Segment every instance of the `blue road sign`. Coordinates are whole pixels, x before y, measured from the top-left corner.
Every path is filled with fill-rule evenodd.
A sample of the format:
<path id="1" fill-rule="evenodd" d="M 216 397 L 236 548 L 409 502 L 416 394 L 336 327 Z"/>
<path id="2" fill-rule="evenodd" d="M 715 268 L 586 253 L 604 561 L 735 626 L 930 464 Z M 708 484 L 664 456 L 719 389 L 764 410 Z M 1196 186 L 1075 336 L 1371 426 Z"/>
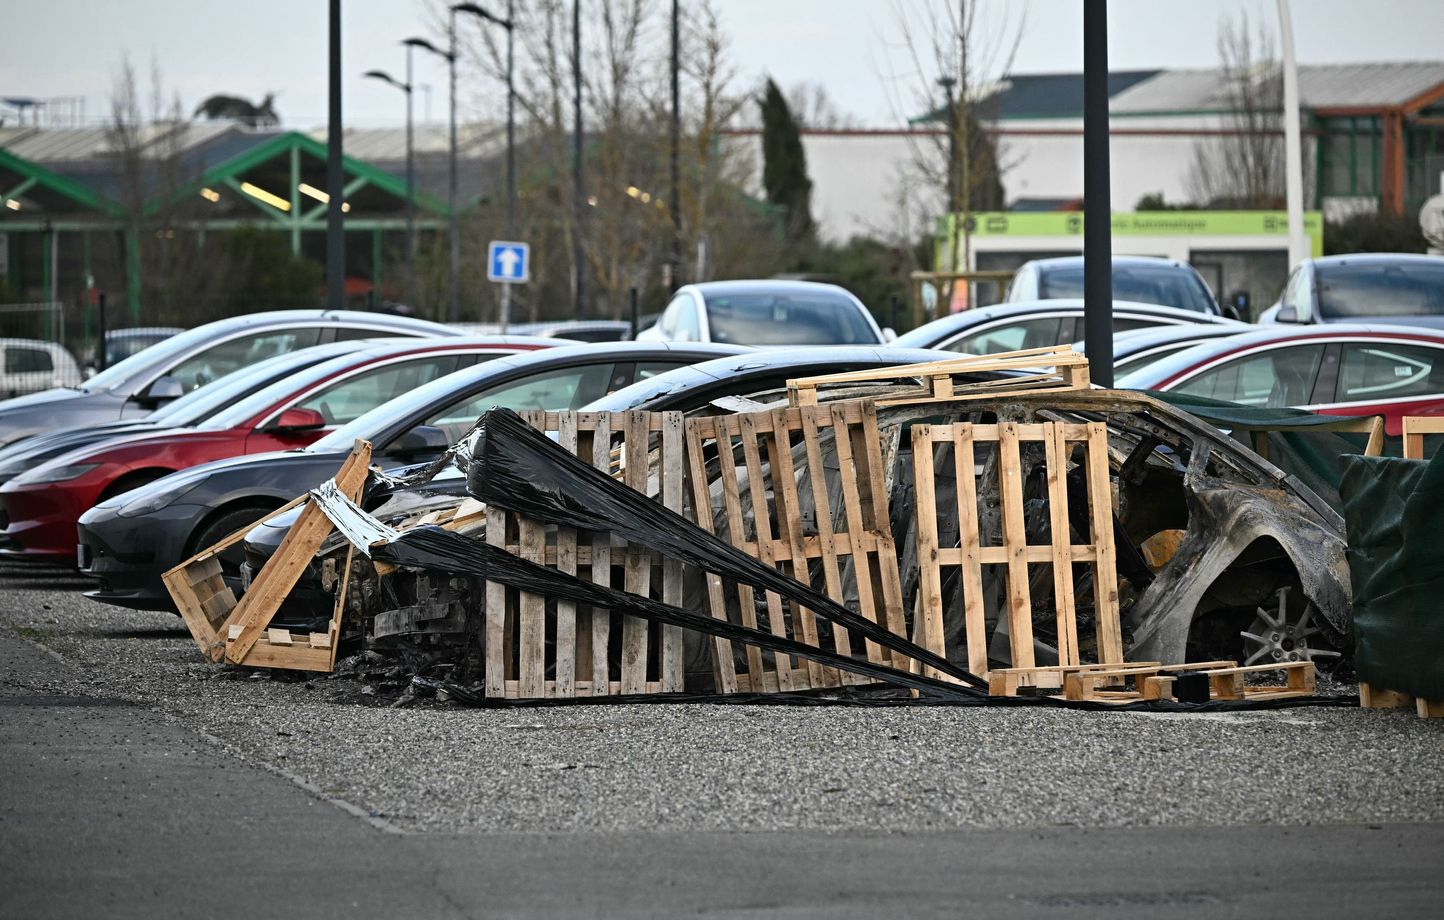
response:
<path id="1" fill-rule="evenodd" d="M 488 251 L 488 280 L 493 282 L 514 283 L 523 283 L 529 281 L 529 245 L 522 242 L 490 241 Z"/>

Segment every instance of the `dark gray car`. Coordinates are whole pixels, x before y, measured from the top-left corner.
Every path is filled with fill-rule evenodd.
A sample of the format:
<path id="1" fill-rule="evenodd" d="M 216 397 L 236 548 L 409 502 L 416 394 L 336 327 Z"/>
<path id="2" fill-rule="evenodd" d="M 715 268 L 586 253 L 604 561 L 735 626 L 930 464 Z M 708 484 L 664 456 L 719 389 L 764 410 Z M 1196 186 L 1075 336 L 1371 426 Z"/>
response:
<path id="1" fill-rule="evenodd" d="M 79 523 L 79 569 L 99 579 L 101 587 L 87 595 L 120 606 L 167 610 L 171 602 L 160 581 L 161 573 L 194 553 L 333 476 L 358 437 L 373 443 L 373 463 L 389 468 L 432 460 L 453 443 L 485 409 L 497 404 L 519 409 L 575 409 L 605 393 L 694 362 L 742 352 L 738 347 L 707 344 L 619 343 L 555 348 L 499 359 L 437 379 L 369 412 L 303 449 L 238 457 L 181 471 L 100 503 L 82 516 Z M 239 553 L 223 562 L 239 565 Z"/>
<path id="2" fill-rule="evenodd" d="M 409 318 L 350 311 L 299 310 L 260 313 L 213 322 L 171 337 L 119 363 L 74 388 L 58 388 L 0 402 L 0 446 L 34 433 L 144 416 L 163 404 L 240 368 L 280 354 L 335 341 L 391 336 L 434 337 L 460 335 L 459 331 L 439 324 Z"/>

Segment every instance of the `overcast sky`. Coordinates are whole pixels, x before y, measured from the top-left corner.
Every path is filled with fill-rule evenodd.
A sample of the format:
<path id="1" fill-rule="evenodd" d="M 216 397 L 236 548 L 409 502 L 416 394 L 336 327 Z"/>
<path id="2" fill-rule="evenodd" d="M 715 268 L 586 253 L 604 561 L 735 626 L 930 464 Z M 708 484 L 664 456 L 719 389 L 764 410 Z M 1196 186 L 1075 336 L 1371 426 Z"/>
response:
<path id="1" fill-rule="evenodd" d="M 168 90 L 178 92 L 187 109 L 214 92 L 257 98 L 273 90 L 286 123 L 305 128 L 325 123 L 326 0 L 4 0 L 4 53 L 0 57 L 0 96 L 84 96 L 89 120 L 103 116 L 115 69 L 126 53 L 143 73 L 157 59 Z M 770 74 L 785 88 L 801 81 L 822 85 L 840 110 L 864 126 L 896 125 L 913 111 L 912 100 L 920 81 L 902 40 L 898 11 L 925 7 L 930 0 L 715 0 L 731 41 L 731 55 L 743 86 Z M 1444 59 L 1444 0 L 1293 0 L 1296 44 L 1300 63 Z M 1243 10 L 1272 24 L 1275 6 L 1273 0 L 1110 0 L 1110 64 L 1115 69 L 1206 67 L 1217 64 L 1216 34 L 1220 19 Z M 404 114 L 399 93 L 358 75 L 372 67 L 403 73 L 400 38 L 426 32 L 424 0 L 344 0 L 345 120 L 360 127 L 399 124 Z M 994 0 L 981 6 L 993 18 L 1026 16 L 1014 66 L 1015 73 L 1080 70 L 1081 66 L 1081 0 Z M 431 83 L 431 119 L 445 119 L 446 79 L 443 67 L 418 60 L 417 83 Z M 425 96 L 418 95 L 418 120 Z M 935 0 L 942 9 L 953 0 Z M 503 7 L 504 0 L 482 4 Z"/>

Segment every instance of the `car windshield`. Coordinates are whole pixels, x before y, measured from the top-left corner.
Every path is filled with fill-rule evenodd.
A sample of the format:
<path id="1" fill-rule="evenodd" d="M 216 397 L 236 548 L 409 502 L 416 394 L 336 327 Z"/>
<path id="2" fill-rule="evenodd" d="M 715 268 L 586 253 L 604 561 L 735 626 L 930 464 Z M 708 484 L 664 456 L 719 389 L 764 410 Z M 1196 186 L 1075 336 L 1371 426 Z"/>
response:
<path id="1" fill-rule="evenodd" d="M 208 430 L 222 430 L 237 427 L 289 396 L 344 371 L 358 363 L 360 359 L 354 355 L 343 355 L 311 366 L 290 374 L 239 400 L 229 407 L 215 412 L 195 425 Z"/>
<path id="2" fill-rule="evenodd" d="M 1201 313 L 1212 313 L 1210 296 L 1200 280 L 1187 268 L 1168 266 L 1115 265 L 1112 271 L 1114 299 L 1169 306 Z M 1084 294 L 1083 266 L 1070 264 L 1056 267 L 1044 267 L 1040 272 L 1039 297 L 1045 299 L 1082 298 Z"/>
<path id="3" fill-rule="evenodd" d="M 1357 262 L 1332 265 L 1320 264 L 1315 267 L 1317 297 L 1321 316 L 1330 319 L 1414 315 L 1444 315 L 1444 262 L 1408 261 L 1396 262 Z"/>
<path id="4" fill-rule="evenodd" d="M 154 365 L 161 365 L 174 360 L 198 344 L 212 340 L 219 335 L 213 324 L 207 324 L 170 337 L 130 356 L 92 377 L 83 384 L 82 389 L 93 392 L 105 391 L 126 381 L 136 374 Z"/>
<path id="5" fill-rule="evenodd" d="M 783 345 L 878 344 L 878 336 L 859 308 L 847 296 L 813 292 L 710 294 L 705 301 L 712 342 L 758 346 Z"/>

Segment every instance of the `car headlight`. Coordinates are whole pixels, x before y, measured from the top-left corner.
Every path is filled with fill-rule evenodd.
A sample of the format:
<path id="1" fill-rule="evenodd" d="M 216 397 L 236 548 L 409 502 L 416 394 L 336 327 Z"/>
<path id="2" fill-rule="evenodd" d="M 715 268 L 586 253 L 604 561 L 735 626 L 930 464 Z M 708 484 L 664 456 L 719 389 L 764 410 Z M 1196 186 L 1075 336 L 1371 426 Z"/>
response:
<path id="1" fill-rule="evenodd" d="M 143 487 L 134 499 L 122 505 L 116 512 L 119 516 L 128 518 L 153 513 L 168 506 L 196 488 L 205 480 L 194 479 L 189 481 L 182 481 L 169 488 L 158 487 L 156 483 Z"/>
<path id="2" fill-rule="evenodd" d="M 13 481 L 18 485 L 28 485 L 52 483 L 72 480 L 84 475 L 99 467 L 100 463 L 81 463 L 61 466 L 45 465 L 16 477 Z"/>

